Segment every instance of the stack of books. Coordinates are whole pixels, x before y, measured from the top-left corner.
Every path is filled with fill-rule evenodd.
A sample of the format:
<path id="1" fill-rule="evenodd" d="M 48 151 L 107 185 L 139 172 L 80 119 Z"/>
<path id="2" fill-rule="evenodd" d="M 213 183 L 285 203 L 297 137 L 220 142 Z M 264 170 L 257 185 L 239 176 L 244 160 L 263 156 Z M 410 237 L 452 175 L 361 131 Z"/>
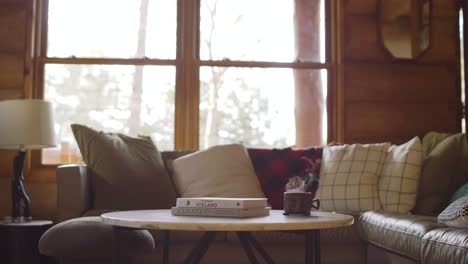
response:
<path id="1" fill-rule="evenodd" d="M 172 215 L 183 216 L 201 216 L 224 217 L 235 217 L 239 218 L 252 217 L 260 217 L 269 215 L 270 209 L 268 206 L 266 198 L 236 198 L 214 197 L 199 197 L 195 198 L 177 198 L 176 206 L 171 208 Z"/>

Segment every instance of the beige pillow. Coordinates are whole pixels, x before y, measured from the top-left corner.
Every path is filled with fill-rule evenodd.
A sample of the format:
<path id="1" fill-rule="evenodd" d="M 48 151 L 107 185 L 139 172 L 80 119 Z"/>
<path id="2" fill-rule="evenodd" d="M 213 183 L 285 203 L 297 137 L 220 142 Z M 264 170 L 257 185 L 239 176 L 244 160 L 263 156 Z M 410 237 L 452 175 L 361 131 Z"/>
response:
<path id="1" fill-rule="evenodd" d="M 183 197 L 244 197 L 263 198 L 264 196 L 250 159 L 246 150 L 242 145 L 236 144 L 224 145 L 217 146 L 178 158 L 173 161 L 173 179 L 178 193 Z"/>
<path id="2" fill-rule="evenodd" d="M 399 146 L 394 145 L 389 149 L 380 178 L 379 185 L 379 193 L 382 206 L 384 211 L 389 212 L 407 213 L 414 208 L 416 202 L 416 198 L 421 171 L 422 161 L 422 148 L 421 141 L 417 136 L 408 142 Z"/>
<path id="3" fill-rule="evenodd" d="M 99 132 L 85 126 L 72 124 L 72 130 L 81 152 L 83 158 L 92 173 L 92 186 L 94 198 L 94 208 L 99 209 L 125 210 L 144 209 L 160 209 L 169 208 L 175 204 L 176 194 L 170 179 L 164 167 L 160 152 L 149 137 L 142 137 L 134 138 L 119 134 Z"/>
<path id="4" fill-rule="evenodd" d="M 362 212 L 381 209 L 378 190 L 378 186 L 379 176 L 381 172 L 387 151 L 390 146 L 387 142 L 378 144 L 369 144 L 363 145 L 359 144 L 335 146 L 328 146 L 324 148 L 320 176 L 320 183 L 317 195 L 321 202 L 321 210 L 328 211 L 351 212 Z"/>
<path id="5" fill-rule="evenodd" d="M 461 160 L 462 155 L 462 151 L 466 143 L 465 134 L 456 134 L 445 139 L 436 146 L 424 160 L 422 169 L 422 173 L 419 185 L 418 196 L 414 213 L 419 214 L 436 216 L 447 206 L 451 195 L 466 181 L 466 177 L 463 171 L 466 161 Z"/>
<path id="6" fill-rule="evenodd" d="M 451 136 L 451 134 L 432 131 L 433 132 L 429 132 L 423 137 L 422 142 L 423 159 L 427 157 L 438 144 L 450 136 Z"/>

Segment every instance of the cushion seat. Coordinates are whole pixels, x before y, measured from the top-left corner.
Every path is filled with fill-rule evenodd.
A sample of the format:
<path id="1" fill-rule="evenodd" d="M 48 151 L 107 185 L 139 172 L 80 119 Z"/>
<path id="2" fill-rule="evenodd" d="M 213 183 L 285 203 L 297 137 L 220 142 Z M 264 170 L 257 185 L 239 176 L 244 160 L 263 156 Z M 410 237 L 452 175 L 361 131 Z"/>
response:
<path id="1" fill-rule="evenodd" d="M 468 229 L 446 228 L 442 228 L 440 229 L 432 230 L 425 235 L 422 240 L 421 263 L 468 263 Z"/>
<path id="2" fill-rule="evenodd" d="M 435 217 L 393 213 L 376 212 L 372 211 L 361 215 L 359 223 L 359 230 L 361 238 L 372 244 L 408 257 L 415 260 L 420 260 L 420 252 L 422 245 L 422 238 L 431 230 L 443 227 L 443 225 L 438 223 Z"/>
<path id="3" fill-rule="evenodd" d="M 54 226 L 47 231 L 41 238 L 39 242 L 39 251 L 44 255 L 62 258 L 74 258 L 78 259 L 82 258 L 93 259 L 109 259 L 112 257 L 113 241 L 113 227 L 102 222 L 101 217 L 83 217 L 65 221 Z M 144 230 L 125 230 L 121 232 L 118 248 L 126 248 L 119 253 L 125 257 L 129 257 L 146 254 L 154 250 L 155 246 L 154 239 L 148 231 Z"/>

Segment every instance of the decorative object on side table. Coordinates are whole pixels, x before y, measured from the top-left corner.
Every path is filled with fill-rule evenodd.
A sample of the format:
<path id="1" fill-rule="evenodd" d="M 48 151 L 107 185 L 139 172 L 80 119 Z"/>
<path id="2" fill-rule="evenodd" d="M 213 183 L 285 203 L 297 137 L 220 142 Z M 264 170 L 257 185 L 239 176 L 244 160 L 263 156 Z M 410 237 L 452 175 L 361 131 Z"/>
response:
<path id="1" fill-rule="evenodd" d="M 315 194 L 318 188 L 319 183 L 319 179 L 317 173 L 318 169 L 316 168 L 320 166 L 320 162 L 314 162 L 306 157 L 302 157 L 302 159 L 307 160 L 308 166 L 302 176 L 297 176 L 290 178 L 288 182 L 285 187 L 286 192 L 284 194 L 284 215 L 294 214 L 298 214 L 309 215 L 312 208 L 319 209 L 320 205 L 320 201 L 318 199 L 314 199 Z"/>
<path id="2" fill-rule="evenodd" d="M 56 140 L 55 133 L 53 128 L 54 124 L 53 112 L 51 103 L 42 100 L 32 99 L 26 99 L 24 100 L 12 100 L 0 101 L 0 149 L 18 150 L 18 153 L 14 160 L 13 168 L 14 170 L 11 188 L 12 194 L 12 216 L 4 218 L 6 222 L 27 222 L 32 220 L 30 209 L 30 200 L 25 190 L 23 182 L 23 170 L 24 162 L 27 150 L 46 148 L 56 146 Z M 23 216 L 21 216 L 21 207 L 23 207 Z"/>

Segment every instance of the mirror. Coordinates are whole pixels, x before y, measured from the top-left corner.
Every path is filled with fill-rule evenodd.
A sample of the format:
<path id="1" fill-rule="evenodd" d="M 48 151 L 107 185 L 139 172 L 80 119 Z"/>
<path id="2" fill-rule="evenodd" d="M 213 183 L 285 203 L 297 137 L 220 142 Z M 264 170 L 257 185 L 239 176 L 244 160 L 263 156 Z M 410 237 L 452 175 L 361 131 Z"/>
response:
<path id="1" fill-rule="evenodd" d="M 424 51 L 428 49 L 430 40 L 430 20 L 431 4 L 430 0 L 381 0 L 380 7 L 380 32 L 384 47 L 396 58 L 407 59 L 414 59 L 421 55 Z"/>

